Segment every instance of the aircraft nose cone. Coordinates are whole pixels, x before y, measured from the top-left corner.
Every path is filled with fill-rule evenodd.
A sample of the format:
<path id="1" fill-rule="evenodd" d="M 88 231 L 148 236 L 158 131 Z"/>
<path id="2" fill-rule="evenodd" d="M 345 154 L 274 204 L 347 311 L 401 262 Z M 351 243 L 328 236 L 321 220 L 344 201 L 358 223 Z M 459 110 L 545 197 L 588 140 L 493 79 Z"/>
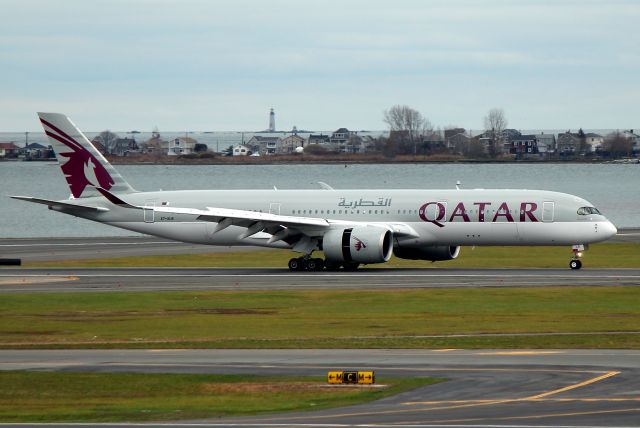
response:
<path id="1" fill-rule="evenodd" d="M 602 226 L 601 228 L 601 232 L 609 238 L 615 236 L 617 233 L 617 229 L 610 221 L 606 221 Z"/>

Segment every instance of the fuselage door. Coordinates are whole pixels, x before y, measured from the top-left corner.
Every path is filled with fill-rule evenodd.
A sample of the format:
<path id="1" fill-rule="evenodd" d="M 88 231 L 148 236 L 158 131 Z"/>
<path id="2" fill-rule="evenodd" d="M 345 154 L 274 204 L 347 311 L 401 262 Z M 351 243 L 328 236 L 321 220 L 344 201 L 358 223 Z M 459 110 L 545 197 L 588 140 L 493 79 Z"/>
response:
<path id="1" fill-rule="evenodd" d="M 281 205 L 281 203 L 270 203 L 269 212 L 271 214 L 273 214 L 280 215 Z"/>
<path id="2" fill-rule="evenodd" d="M 154 212 L 155 205 L 155 200 L 147 200 L 146 202 L 145 200 L 144 213 L 144 222 L 147 223 L 153 223 L 154 221 L 155 210 Z"/>
<path id="3" fill-rule="evenodd" d="M 545 222 L 553 222 L 554 220 L 554 202 L 546 201 L 544 203 L 543 201 L 543 206 L 542 221 Z"/>

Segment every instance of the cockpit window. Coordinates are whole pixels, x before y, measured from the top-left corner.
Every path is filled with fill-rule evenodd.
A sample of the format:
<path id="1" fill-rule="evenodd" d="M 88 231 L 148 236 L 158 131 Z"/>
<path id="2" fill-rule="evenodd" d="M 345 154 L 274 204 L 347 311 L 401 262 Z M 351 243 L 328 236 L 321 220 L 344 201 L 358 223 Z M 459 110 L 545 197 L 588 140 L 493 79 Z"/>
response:
<path id="1" fill-rule="evenodd" d="M 599 214 L 601 214 L 597 208 L 593 207 L 582 207 L 578 209 L 577 214 L 580 215 Z"/>

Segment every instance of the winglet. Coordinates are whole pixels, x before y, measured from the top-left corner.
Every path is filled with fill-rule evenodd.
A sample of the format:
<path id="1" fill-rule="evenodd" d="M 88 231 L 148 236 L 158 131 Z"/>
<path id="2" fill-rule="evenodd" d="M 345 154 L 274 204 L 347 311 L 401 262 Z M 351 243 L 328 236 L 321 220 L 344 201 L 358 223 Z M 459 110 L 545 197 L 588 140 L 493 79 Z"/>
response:
<path id="1" fill-rule="evenodd" d="M 137 209 L 141 209 L 141 208 L 130 204 L 126 202 L 112 193 L 100 187 L 96 187 L 96 190 L 100 193 L 108 200 L 115 205 L 121 206 L 121 207 Z"/>

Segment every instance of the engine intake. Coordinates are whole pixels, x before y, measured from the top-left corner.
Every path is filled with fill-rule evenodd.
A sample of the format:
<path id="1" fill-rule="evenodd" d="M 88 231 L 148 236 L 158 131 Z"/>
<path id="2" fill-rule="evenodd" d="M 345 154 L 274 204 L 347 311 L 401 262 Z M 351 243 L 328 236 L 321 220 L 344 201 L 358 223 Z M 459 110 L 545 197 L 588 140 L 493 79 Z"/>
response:
<path id="1" fill-rule="evenodd" d="M 460 252 L 460 246 L 425 246 L 427 247 L 407 248 L 398 247 L 393 250 L 396 257 L 404 259 L 419 260 L 440 261 L 451 260 L 457 258 Z"/>
<path id="2" fill-rule="evenodd" d="M 373 263 L 382 263 L 389 260 L 393 252 L 393 243 L 392 234 L 389 230 L 377 227 L 364 227 L 331 230 L 324 235 L 322 246 L 324 252 L 327 260 L 340 262 L 372 264 Z"/>

